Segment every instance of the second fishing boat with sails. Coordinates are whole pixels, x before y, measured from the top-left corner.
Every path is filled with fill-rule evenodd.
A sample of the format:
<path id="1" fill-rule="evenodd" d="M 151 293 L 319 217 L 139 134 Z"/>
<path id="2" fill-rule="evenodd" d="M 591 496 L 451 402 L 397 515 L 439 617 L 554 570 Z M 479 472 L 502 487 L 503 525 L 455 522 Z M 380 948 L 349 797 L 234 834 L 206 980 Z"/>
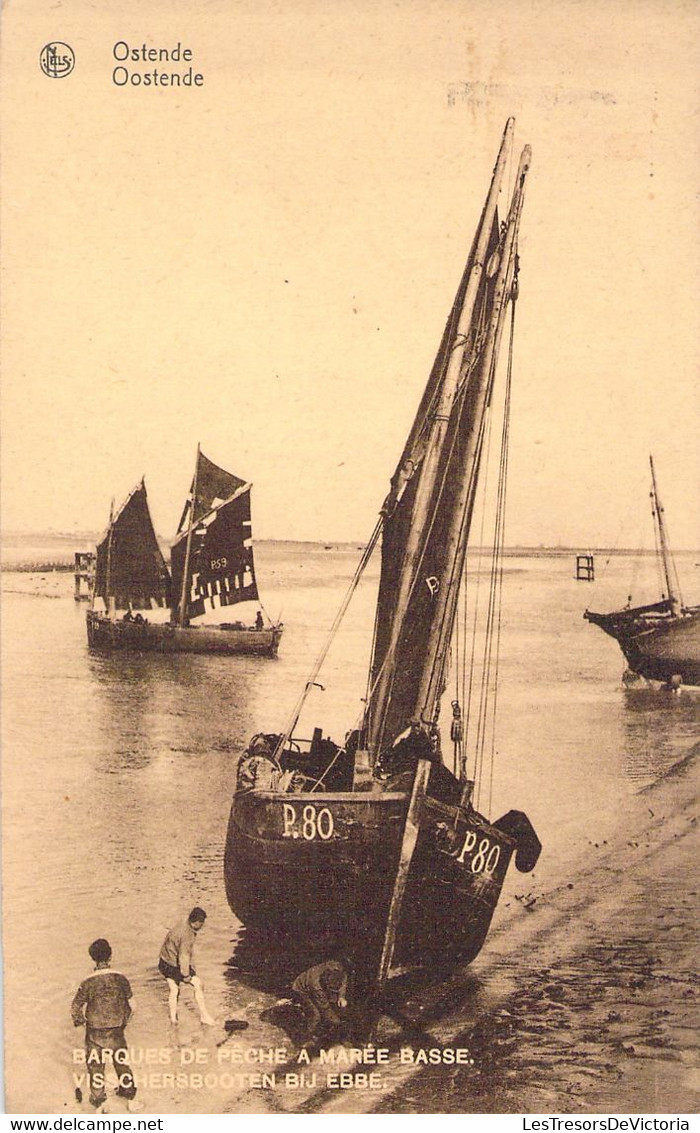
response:
<path id="1" fill-rule="evenodd" d="M 700 686 L 700 606 L 687 606 L 683 601 L 678 575 L 667 532 L 664 509 L 659 497 L 653 459 L 650 455 L 652 516 L 655 524 L 657 552 L 663 575 L 665 592 L 657 602 L 635 607 L 629 605 L 623 609 L 606 614 L 585 611 L 584 618 L 601 629 L 617 641 L 628 663 L 630 673 L 652 681 L 660 681 L 671 687 Z"/>
<path id="2" fill-rule="evenodd" d="M 531 151 L 524 149 L 506 218 L 500 224 L 496 204 L 512 144 L 513 120 L 507 123 L 487 199 L 433 369 L 382 511 L 331 633 L 332 638 L 381 534 L 382 561 L 368 693 L 363 713 L 339 744 L 316 728 L 310 741 L 296 735 L 301 708 L 316 680 L 332 639 L 324 647 L 284 733 L 255 736 L 240 763 L 225 847 L 225 881 L 230 907 L 244 924 L 290 941 L 317 941 L 330 932 L 378 987 L 397 971 L 471 961 L 483 944 L 512 855 L 521 871 L 532 870 L 541 846 L 525 814 L 511 810 L 493 823 L 475 806 L 473 767 L 468 766 L 460 703 L 455 700 L 450 731 L 454 762 L 449 771 L 438 728 L 440 704 L 445 689 L 472 518 L 501 339 L 517 295 L 519 226 Z M 508 417 L 504 415 L 494 586 L 491 591 L 489 649 L 496 649 Z"/>
<path id="3" fill-rule="evenodd" d="M 129 649 L 141 651 L 276 655 L 283 627 L 266 616 L 260 605 L 254 565 L 251 529 L 250 484 L 212 463 L 198 448 L 194 476 L 171 554 L 172 577 L 158 545 L 142 480 L 115 516 L 111 516 L 107 532 L 97 548 L 92 605 L 87 615 L 88 642 L 93 649 Z M 207 621 L 207 614 L 247 602 L 257 611 L 254 623 L 247 625 L 242 621 Z M 164 607 L 170 610 L 169 620 L 155 620 L 153 612 Z"/>

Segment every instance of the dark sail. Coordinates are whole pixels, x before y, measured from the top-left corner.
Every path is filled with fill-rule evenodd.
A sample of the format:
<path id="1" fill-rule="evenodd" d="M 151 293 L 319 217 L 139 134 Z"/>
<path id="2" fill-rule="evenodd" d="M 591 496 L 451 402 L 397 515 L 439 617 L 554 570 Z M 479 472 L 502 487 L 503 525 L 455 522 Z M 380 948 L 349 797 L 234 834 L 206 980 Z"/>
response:
<path id="1" fill-rule="evenodd" d="M 206 611 L 258 599 L 258 592 L 255 578 L 251 531 L 250 486 L 228 473 L 222 473 L 237 485 L 234 496 L 202 515 L 192 532 L 185 613 L 187 619 L 203 615 Z M 181 593 L 186 554 L 187 536 L 185 531 L 173 546 L 171 556 L 174 595 Z M 197 501 L 202 498 L 197 490 Z"/>
<path id="2" fill-rule="evenodd" d="M 157 606 L 168 607 L 171 600 L 169 572 L 157 541 L 149 510 L 145 486 L 143 480 L 128 498 L 112 522 L 106 535 L 97 548 L 94 596 L 103 598 L 107 606 L 110 598 L 114 598 L 116 608 L 149 609 Z"/>
<path id="3" fill-rule="evenodd" d="M 196 472 L 190 492 L 190 496 L 185 505 L 177 531 L 178 535 L 187 530 L 192 502 L 192 490 L 196 484 L 196 495 L 193 520 L 194 524 L 219 503 L 226 501 L 245 484 L 245 481 L 219 467 L 199 451 Z"/>
<path id="4" fill-rule="evenodd" d="M 384 507 L 383 552 L 367 715 L 368 745 L 376 760 L 414 719 L 429 725 L 436 723 L 446 673 L 458 592 L 463 572 L 486 421 L 507 307 L 515 292 L 517 272 L 517 236 L 530 153 L 528 146 L 523 152 L 506 222 L 499 224 L 495 202 L 508 143 L 505 135 L 485 208 L 421 407 Z"/>
<path id="5" fill-rule="evenodd" d="M 384 663 L 391 666 L 391 679 L 380 706 L 370 698 L 370 712 L 381 711 L 383 744 L 389 744 L 409 724 L 416 711 L 416 702 L 424 661 L 437 617 L 442 616 L 438 595 L 440 588 L 458 583 L 447 534 L 454 521 L 463 471 L 463 457 L 467 435 L 480 426 L 474 420 L 469 379 L 479 365 L 484 337 L 483 331 L 492 309 L 496 274 L 492 267 L 482 274 L 465 352 L 460 388 L 454 402 L 438 467 L 437 480 L 429 508 L 430 522 L 421 544 L 414 581 L 393 658 L 386 656 L 391 641 L 399 580 L 405 566 L 407 540 L 412 524 L 415 498 L 422 471 L 425 436 L 454 342 L 455 330 L 473 262 L 472 248 L 416 420 L 392 483 L 392 490 L 387 500 L 382 539 L 382 559 L 371 682 L 375 689 Z M 499 223 L 495 217 L 488 245 L 488 262 L 493 261 L 498 242 Z M 470 519 L 472 500 L 464 517 L 465 532 Z"/>

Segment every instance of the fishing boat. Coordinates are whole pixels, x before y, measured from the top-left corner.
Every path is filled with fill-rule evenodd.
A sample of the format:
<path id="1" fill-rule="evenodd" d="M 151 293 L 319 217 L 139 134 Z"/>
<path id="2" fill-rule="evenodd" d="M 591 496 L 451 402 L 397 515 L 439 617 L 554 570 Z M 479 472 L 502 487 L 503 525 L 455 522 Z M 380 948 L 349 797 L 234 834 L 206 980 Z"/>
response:
<path id="1" fill-rule="evenodd" d="M 492 406 L 497 357 L 509 310 L 514 311 L 518 280 L 518 233 L 531 150 L 524 149 L 504 221 L 499 221 L 498 200 L 512 147 L 513 120 L 506 125 L 487 198 L 419 409 L 376 524 L 329 635 L 283 733 L 260 733 L 240 758 L 225 847 L 225 882 L 230 909 L 249 928 L 290 943 L 337 940 L 379 987 L 399 972 L 471 961 L 482 947 L 512 856 L 519 870 L 531 871 L 542 848 L 526 815 L 514 810 L 491 822 L 477 807 L 460 702 L 453 702 L 450 732 L 452 771 L 439 733 L 438 716 L 445 689 L 488 417 Z M 316 727 L 310 740 L 297 735 L 300 714 L 380 535 L 382 558 L 367 696 L 341 744 Z M 499 578 L 504 509 L 501 505 L 494 578 Z M 488 647 L 495 649 L 498 617 L 493 605 Z M 503 457 L 499 490 L 506 485 Z M 498 582 L 491 595 L 497 603 Z"/>
<path id="2" fill-rule="evenodd" d="M 266 616 L 260 603 L 255 573 L 251 531 L 250 484 L 214 464 L 198 448 L 194 476 L 171 553 L 171 575 L 160 550 L 149 511 L 145 485 L 142 479 L 116 514 L 111 513 L 108 529 L 97 549 L 91 608 L 86 615 L 89 647 L 110 650 L 128 649 L 141 651 L 276 655 L 283 627 Z M 216 612 L 241 603 L 255 604 L 255 622 L 207 620 Z M 153 612 L 160 609 L 170 610 L 166 621 Z"/>
<path id="3" fill-rule="evenodd" d="M 656 538 L 656 548 L 662 571 L 665 589 L 659 601 L 632 608 L 631 601 L 624 609 L 606 614 L 585 611 L 584 618 L 601 629 L 617 641 L 627 661 L 631 675 L 662 682 L 672 687 L 700 685 L 700 606 L 686 606 L 682 598 L 677 569 L 668 538 L 664 509 L 659 497 L 653 459 L 650 455 L 651 483 L 650 495 Z"/>

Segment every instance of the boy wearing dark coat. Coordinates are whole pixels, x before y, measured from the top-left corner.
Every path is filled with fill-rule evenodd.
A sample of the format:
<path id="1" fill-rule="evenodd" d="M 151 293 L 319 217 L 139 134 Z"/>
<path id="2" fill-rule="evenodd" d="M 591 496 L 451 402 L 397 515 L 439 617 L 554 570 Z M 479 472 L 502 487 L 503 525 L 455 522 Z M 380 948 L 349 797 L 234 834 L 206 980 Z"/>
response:
<path id="1" fill-rule="evenodd" d="M 87 1067 L 90 1086 L 90 1103 L 97 1109 L 106 1101 L 105 1064 L 111 1060 L 119 1081 L 117 1095 L 132 1103 L 136 1093 L 133 1075 L 129 1065 L 125 1029 L 132 1013 L 131 1003 L 132 991 L 127 977 L 111 968 L 112 951 L 108 941 L 101 938 L 89 945 L 88 953 L 95 964 L 95 969 L 80 985 L 72 1001 L 71 1014 L 75 1026 L 85 1025 L 85 1043 Z"/>

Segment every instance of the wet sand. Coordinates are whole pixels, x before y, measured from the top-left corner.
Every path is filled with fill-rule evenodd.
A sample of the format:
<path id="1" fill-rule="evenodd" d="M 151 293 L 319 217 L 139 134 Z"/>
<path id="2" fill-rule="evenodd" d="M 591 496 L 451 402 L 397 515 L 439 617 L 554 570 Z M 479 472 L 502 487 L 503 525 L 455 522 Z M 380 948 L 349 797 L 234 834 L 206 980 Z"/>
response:
<path id="1" fill-rule="evenodd" d="M 502 791 L 532 815 L 546 849 L 534 875 L 511 873 L 483 952 L 460 976 L 421 991 L 398 989 L 393 1018 L 382 1019 L 375 1041 L 390 1048 L 465 1046 L 470 1064 L 412 1069 L 391 1053 L 378 1090 L 326 1088 L 326 1065 L 296 1063 L 296 1040 L 269 1011 L 309 955 L 265 967 L 226 905 L 221 881 L 223 838 L 233 777 L 232 754 L 307 671 L 303 648 L 289 649 L 274 666 L 115 664 L 85 656 L 84 607 L 73 602 L 71 573 L 3 575 L 3 587 L 23 587 L 5 599 L 5 633 L 13 617 L 14 711 L 8 735 L 18 756 L 5 764 L 5 899 L 15 914 L 6 925 L 7 1078 L 17 1112 L 93 1112 L 74 1098 L 71 1052 L 83 1039 L 71 1026 L 66 1007 L 85 968 L 85 941 L 107 933 L 135 990 L 136 1011 L 128 1033 L 130 1046 L 167 1054 L 169 1065 L 138 1066 L 141 1073 L 189 1067 L 188 1052 L 204 1049 L 207 1069 L 223 1072 L 215 1088 L 138 1087 L 146 1113 L 389 1112 L 693 1111 L 697 1061 L 692 1028 L 697 1019 L 693 963 L 695 901 L 693 779 L 698 753 L 654 786 L 634 795 L 630 783 L 643 781 L 684 754 L 697 735 L 699 691 L 679 697 L 621 693 L 614 682 L 618 657 L 599 669 L 597 639 L 578 636 L 578 594 L 568 576 L 538 569 L 522 575 L 532 589 L 517 592 L 519 610 L 539 610 L 538 596 L 555 586 L 560 617 L 550 631 L 575 666 L 552 674 L 537 661 L 552 652 L 539 618 L 506 642 L 511 707 L 505 715 L 503 747 L 518 747 L 517 795 L 507 782 Z M 195 899 L 210 911 L 200 960 L 211 1008 L 220 1020 L 244 1015 L 250 1028 L 224 1042 L 223 1030 L 201 1028 L 189 1000 L 177 1031 L 168 1026 L 164 984 L 154 965 L 169 918 Z M 251 1069 L 216 1058 L 237 1048 L 287 1047 L 292 1072 L 317 1073 L 316 1085 L 291 1088 L 280 1078 L 274 1089 L 227 1085 L 224 1075 Z M 334 610 L 337 587 L 320 588 L 321 567 L 304 586 L 289 581 L 300 564 L 282 557 L 271 573 L 283 582 L 291 621 L 308 626 L 321 601 Z M 59 962 L 47 981 L 36 974 L 66 906 L 72 911 Z M 67 601 L 42 603 L 24 598 L 24 586 L 45 596 L 57 590 Z M 182 770 L 196 822 L 183 822 Z M 523 684 L 520 658 L 528 645 L 534 661 Z M 93 808 L 82 803 L 85 781 L 98 788 Z M 53 759 L 46 761 L 46 735 L 53 736 Z M 210 713 L 200 713 L 205 680 Z M 24 781 L 34 785 L 28 808 Z M 300 642 L 314 656 L 315 642 Z"/>
<path id="2" fill-rule="evenodd" d="M 40 598 L 63 598 L 72 597 L 74 583 L 72 572 L 66 569 L 60 569 L 48 568 L 44 570 L 32 569 L 23 570 L 14 568 L 10 570 L 3 568 L 3 593 L 10 594 L 15 594 Z"/>
<path id="3" fill-rule="evenodd" d="M 633 818 L 612 842 L 590 845 L 590 865 L 557 890 L 524 896 L 471 968 L 442 986 L 412 994 L 392 1020 L 384 1018 L 376 1035 L 376 1046 L 391 1048 L 390 1063 L 381 1070 L 382 1091 L 333 1089 L 256 1091 L 225 1107 L 225 1113 L 250 1106 L 249 1112 L 426 1113 L 697 1113 L 700 1066 L 698 1055 L 698 983 L 696 971 L 697 830 L 692 779 L 700 754 L 698 747 L 670 775 L 637 795 Z M 396 1048 L 467 1047 L 471 1062 L 460 1066 L 401 1067 Z M 319 1078 L 323 1083 L 328 1068 L 315 1065 Z"/>
<path id="4" fill-rule="evenodd" d="M 254 992 L 231 973 L 239 1003 L 247 999 L 249 1030 L 228 1039 L 195 1026 L 173 1037 L 173 1057 L 182 1047 L 206 1049 L 207 1068 L 225 1073 L 275 1072 L 276 1086 L 160 1093 L 161 1112 L 284 1113 L 622 1113 L 697 1113 L 700 1080 L 697 1025 L 700 988 L 696 972 L 697 824 L 693 779 L 700 757 L 700 745 L 661 780 L 639 792 L 613 840 L 588 844 L 587 863 L 565 883 L 548 891 L 528 891 L 528 878 L 475 963 L 447 980 L 420 988 L 396 988 L 391 1014 L 381 1018 L 374 1035 L 375 1046 L 389 1051 L 386 1065 L 352 1065 L 345 1050 L 336 1047 L 329 1063 L 298 1061 L 299 1040 L 276 1024 L 269 1010 L 280 989 Z M 287 1062 L 276 1065 L 216 1065 L 217 1051 L 228 1048 L 286 1049 Z M 461 1049 L 465 1064 L 417 1066 L 401 1063 L 400 1049 Z M 328 1086 L 327 1074 L 378 1072 L 377 1088 L 368 1088 L 361 1076 L 353 1088 L 340 1089 L 337 1078 Z M 155 1095 L 141 1092 L 148 1112 Z M 114 1100 L 107 1109 L 121 1113 L 123 1105 Z M 291 1087 L 285 1075 L 291 1072 L 299 1080 Z"/>
<path id="5" fill-rule="evenodd" d="M 700 1084 L 698 1049 L 697 906 L 697 820 L 690 786 L 697 755 L 671 779 L 641 793 L 639 803 L 647 808 L 647 818 L 615 846 L 598 847 L 590 871 L 572 880 L 572 887 L 544 895 L 530 909 L 531 930 L 524 926 L 516 955 L 509 957 L 504 939 L 498 941 L 500 957 L 490 956 L 487 963 L 498 999 L 498 985 L 505 972 L 515 986 L 459 1034 L 459 1045 L 468 1045 L 475 1065 L 454 1071 L 424 1072 L 399 1087 L 377 1112 L 611 1112 L 650 1113 L 697 1112 Z"/>

